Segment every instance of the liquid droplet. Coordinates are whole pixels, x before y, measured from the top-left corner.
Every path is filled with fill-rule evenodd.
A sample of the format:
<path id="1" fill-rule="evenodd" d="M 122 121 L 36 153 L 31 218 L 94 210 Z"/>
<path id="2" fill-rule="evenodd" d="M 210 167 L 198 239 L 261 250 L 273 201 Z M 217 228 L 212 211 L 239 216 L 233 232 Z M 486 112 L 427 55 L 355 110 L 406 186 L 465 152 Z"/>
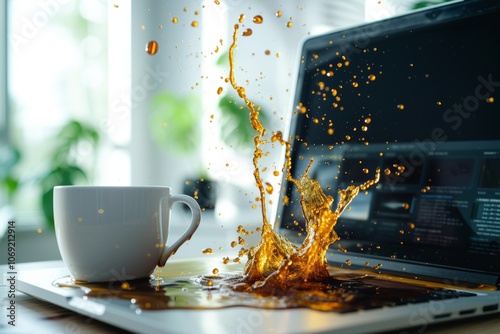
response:
<path id="1" fill-rule="evenodd" d="M 273 192 L 273 187 L 270 183 L 266 183 L 266 191 L 268 194 L 272 194 Z"/>
<path id="2" fill-rule="evenodd" d="M 253 32 L 252 29 L 249 28 L 245 30 L 242 34 L 244 36 L 251 36 Z"/>
<path id="3" fill-rule="evenodd" d="M 146 46 L 145 50 L 148 54 L 153 55 L 155 55 L 158 51 L 158 44 L 157 42 L 153 40 L 154 41 L 150 41 Z"/>
<path id="4" fill-rule="evenodd" d="M 253 17 L 253 22 L 257 24 L 259 24 L 263 23 L 263 17 L 261 15 L 257 15 Z"/>
<path id="5" fill-rule="evenodd" d="M 213 249 L 211 248 L 206 248 L 202 250 L 202 253 L 205 254 L 213 254 Z"/>
<path id="6" fill-rule="evenodd" d="M 132 289 L 129 283 L 127 282 L 123 282 L 121 285 L 121 289 L 124 290 L 132 290 Z"/>

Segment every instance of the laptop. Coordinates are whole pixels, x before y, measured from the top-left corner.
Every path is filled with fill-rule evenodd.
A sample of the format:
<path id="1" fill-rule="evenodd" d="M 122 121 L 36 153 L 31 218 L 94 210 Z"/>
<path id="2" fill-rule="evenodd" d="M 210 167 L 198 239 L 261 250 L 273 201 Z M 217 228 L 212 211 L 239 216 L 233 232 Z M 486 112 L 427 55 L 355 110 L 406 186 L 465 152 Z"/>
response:
<path id="1" fill-rule="evenodd" d="M 318 180 L 327 194 L 336 198 L 338 189 L 360 184 L 374 177 L 377 167 L 381 172 L 380 182 L 357 196 L 340 218 L 335 228 L 340 238 L 328 253 L 328 261 L 337 268 L 367 272 L 374 276 L 447 287 L 429 296 L 376 307 L 378 303 L 369 303 L 370 307 L 342 312 L 324 312 L 307 309 L 276 310 L 242 307 L 214 309 L 176 309 L 137 312 L 129 303 L 111 298 L 92 298 L 75 289 L 62 289 L 52 284 L 54 280 L 67 274 L 64 268 L 50 268 L 28 272 L 19 276 L 17 287 L 20 291 L 132 332 L 186 333 L 201 332 L 236 333 L 368 333 L 414 328 L 419 333 L 432 324 L 500 312 L 500 262 L 498 256 L 500 249 L 500 46 L 500 3 L 493 0 L 471 0 L 444 5 L 388 19 L 308 38 L 302 43 L 296 81 L 296 88 L 287 136 L 292 138 L 292 176 L 299 178 L 314 157 L 309 176 Z M 274 212 L 280 232 L 298 245 L 302 243 L 304 225 L 297 191 L 284 179 L 279 203 Z"/>

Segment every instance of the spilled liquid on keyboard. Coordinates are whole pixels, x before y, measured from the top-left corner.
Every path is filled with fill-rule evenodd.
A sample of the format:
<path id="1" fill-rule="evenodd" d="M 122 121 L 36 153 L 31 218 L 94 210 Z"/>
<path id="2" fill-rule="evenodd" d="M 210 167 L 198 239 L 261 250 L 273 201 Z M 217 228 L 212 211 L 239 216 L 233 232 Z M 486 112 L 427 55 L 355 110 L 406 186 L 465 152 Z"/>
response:
<path id="1" fill-rule="evenodd" d="M 219 266 L 209 269 L 206 261 L 167 264 L 166 269 L 158 271 L 155 280 L 120 281 L 100 284 L 73 281 L 69 278 L 62 278 L 53 283 L 59 287 L 81 287 L 89 297 L 126 299 L 137 312 L 147 309 L 191 308 L 216 308 L 242 305 L 265 308 L 286 308 L 305 307 L 318 310 L 343 312 L 399 304 L 405 299 L 417 301 L 431 294 L 437 286 L 425 285 L 411 287 L 404 282 L 381 279 L 366 272 L 351 273 L 341 272 L 327 264 L 326 253 L 330 246 L 339 239 L 334 229 L 338 218 L 360 191 L 365 191 L 379 180 L 380 170 L 363 184 L 357 186 L 353 185 L 339 191 L 340 199 L 333 210 L 333 197 L 325 195 L 318 181 L 311 179 L 308 174 L 312 159 L 300 179 L 294 179 L 291 175 L 290 143 L 278 131 L 266 139 L 266 130 L 259 120 L 259 113 L 253 102 L 246 96 L 245 89 L 236 82 L 234 70 L 234 56 L 239 28 L 237 23 L 234 27 L 233 40 L 229 50 L 230 72 L 229 82 L 248 108 L 252 127 L 257 133 L 254 139 L 253 174 L 258 189 L 262 216 L 261 239 L 257 245 L 239 253 L 248 255 L 246 265 L 232 264 L 223 268 Z M 266 195 L 274 190 L 264 183 L 260 173 L 259 162 L 264 155 L 261 145 L 270 143 L 284 145 L 286 159 L 282 170 L 288 181 L 294 185 L 301 197 L 301 204 L 306 224 L 306 236 L 302 246 L 296 246 L 275 230 L 267 218 Z"/>

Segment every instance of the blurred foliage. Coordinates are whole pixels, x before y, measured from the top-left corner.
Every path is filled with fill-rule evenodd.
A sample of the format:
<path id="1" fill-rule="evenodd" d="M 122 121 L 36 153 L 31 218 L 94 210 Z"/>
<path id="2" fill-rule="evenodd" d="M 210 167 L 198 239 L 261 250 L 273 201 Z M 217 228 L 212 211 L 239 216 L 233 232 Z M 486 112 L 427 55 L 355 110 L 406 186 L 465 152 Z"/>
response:
<path id="1" fill-rule="evenodd" d="M 162 91 L 154 96 L 152 100 L 152 111 L 150 120 L 151 134 L 153 138 L 160 146 L 179 154 L 188 154 L 197 149 L 201 139 L 201 134 L 200 121 L 202 116 L 200 99 L 196 96 L 187 96 L 183 97 L 175 95 L 172 91 Z"/>
<path id="2" fill-rule="evenodd" d="M 236 96 L 236 92 L 234 95 L 227 93 L 226 95 L 222 96 L 219 102 L 219 106 L 221 113 L 221 138 L 225 144 L 236 149 L 253 148 L 253 139 L 257 133 L 255 131 L 251 125 L 250 120 L 249 111 L 242 99 Z M 219 56 L 216 62 L 217 66 L 229 68 L 229 52 L 227 51 Z M 266 129 L 269 124 L 267 114 L 256 105 L 256 109 L 259 113 L 259 120 Z"/>
<path id="3" fill-rule="evenodd" d="M 21 153 L 17 148 L 13 147 L 2 147 L 0 150 L 0 184 L 1 188 L 5 193 L 9 201 L 11 200 L 19 186 L 19 181 L 14 173 L 15 167 L 21 160 Z"/>
<path id="4" fill-rule="evenodd" d="M 98 146 L 100 139 L 99 133 L 94 128 L 77 121 L 71 120 L 60 129 L 53 141 L 55 145 L 52 154 L 49 158 L 49 164 L 48 168 L 40 177 L 39 184 L 41 188 L 41 205 L 44 216 L 48 224 L 52 227 L 54 222 L 53 209 L 53 187 L 60 185 L 74 185 L 88 182 L 89 178 L 88 174 L 83 167 L 79 166 L 75 153 L 78 147 L 83 141 L 95 148 Z"/>
<path id="5" fill-rule="evenodd" d="M 50 144 L 52 146 L 52 152 L 47 158 L 47 167 L 39 174 L 26 179 L 30 181 L 23 181 L 16 175 L 15 170 L 16 166 L 22 161 L 22 156 L 20 152 L 14 148 L 0 152 L 0 156 L 2 163 L 0 170 L 0 180 L 2 188 L 7 194 L 10 202 L 25 182 L 27 186 L 33 186 L 31 180 L 34 179 L 35 186 L 39 187 L 40 195 L 40 202 L 44 218 L 50 227 L 54 227 L 53 212 L 53 187 L 60 185 L 69 185 L 80 184 L 84 182 L 88 182 L 88 174 L 83 167 L 79 165 L 76 152 L 79 145 L 84 142 L 96 148 L 100 140 L 98 132 L 93 128 L 75 120 L 71 120 L 62 127 L 58 132 L 55 137 L 50 140 Z"/>
<path id="6" fill-rule="evenodd" d="M 239 97 L 235 98 L 231 95 L 227 94 L 220 99 L 219 106 L 221 113 L 221 137 L 225 144 L 236 149 L 253 148 L 253 139 L 257 133 L 255 131 L 251 125 L 248 108 L 235 103 L 241 99 Z M 259 110 L 259 120 L 266 128 L 267 124 L 267 115 Z"/>
<path id="7" fill-rule="evenodd" d="M 424 8 L 430 6 L 436 5 L 452 1 L 454 0 L 428 0 L 426 1 L 421 1 L 417 2 L 413 5 L 413 9 L 419 9 Z"/>

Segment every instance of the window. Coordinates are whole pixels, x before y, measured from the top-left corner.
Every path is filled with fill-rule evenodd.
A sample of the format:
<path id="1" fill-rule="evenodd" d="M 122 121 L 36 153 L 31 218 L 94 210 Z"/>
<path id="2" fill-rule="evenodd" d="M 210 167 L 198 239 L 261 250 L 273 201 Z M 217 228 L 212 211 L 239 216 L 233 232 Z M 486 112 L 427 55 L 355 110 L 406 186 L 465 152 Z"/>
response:
<path id="1" fill-rule="evenodd" d="M 1 15 L 6 18 L 6 31 L 0 34 L 5 39 L 7 54 L 2 54 L 2 64 L 7 66 L 2 72 L 2 92 L 7 97 L 1 99 L 3 116 L 0 125 L 3 148 L 16 148 L 21 154 L 19 162 L 11 171 L 11 176 L 20 182 L 15 195 L 10 198 L 18 224 L 42 224 L 40 204 L 43 180 L 54 167 L 56 151 L 61 152 L 70 139 L 87 128 L 93 130 L 102 137 L 104 120 L 107 116 L 108 87 L 107 68 L 108 40 L 107 31 L 107 3 L 102 1 L 25 0 L 21 1 L 8 0 L 3 2 Z M 83 132 L 83 138 L 67 152 L 66 160 L 86 171 L 92 177 L 98 177 L 100 171 L 95 169 L 96 153 L 93 140 Z M 69 129 L 64 136 L 57 136 L 64 127 Z"/>

